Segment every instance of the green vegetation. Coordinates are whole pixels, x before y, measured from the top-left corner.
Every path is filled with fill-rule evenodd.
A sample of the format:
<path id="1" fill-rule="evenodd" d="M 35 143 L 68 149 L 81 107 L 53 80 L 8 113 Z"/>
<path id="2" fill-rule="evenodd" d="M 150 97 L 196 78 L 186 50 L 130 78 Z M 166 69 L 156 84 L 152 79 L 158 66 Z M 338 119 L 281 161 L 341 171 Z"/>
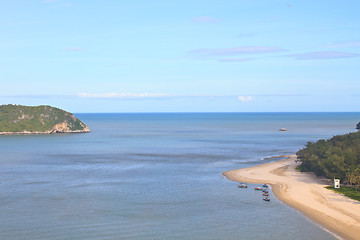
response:
<path id="1" fill-rule="evenodd" d="M 71 131 L 82 131 L 88 127 L 78 119 L 72 114 L 63 110 L 54 107 L 48 106 L 32 106 L 10 105 L 0 105 L 0 132 L 22 132 L 26 131 L 31 132 L 42 132 L 53 131 L 54 129 L 59 130 L 64 132 Z M 54 125 L 61 124 L 65 125 L 65 127 L 58 127 Z"/>
<path id="2" fill-rule="evenodd" d="M 327 189 L 332 190 L 338 193 L 345 195 L 345 196 L 355 200 L 360 201 L 360 192 L 358 191 L 353 187 L 343 187 L 336 189 L 332 186 L 328 186 L 330 187 L 326 187 Z"/>
<path id="3" fill-rule="evenodd" d="M 348 184 L 350 186 L 355 186 L 358 191 L 360 184 L 360 131 L 358 132 L 335 136 L 328 140 L 320 140 L 315 143 L 308 142 L 305 148 L 297 152 L 297 157 L 302 163 L 299 168 L 300 171 L 308 171 L 313 172 L 317 175 L 331 179 L 335 177 L 340 179 L 342 183 Z"/>

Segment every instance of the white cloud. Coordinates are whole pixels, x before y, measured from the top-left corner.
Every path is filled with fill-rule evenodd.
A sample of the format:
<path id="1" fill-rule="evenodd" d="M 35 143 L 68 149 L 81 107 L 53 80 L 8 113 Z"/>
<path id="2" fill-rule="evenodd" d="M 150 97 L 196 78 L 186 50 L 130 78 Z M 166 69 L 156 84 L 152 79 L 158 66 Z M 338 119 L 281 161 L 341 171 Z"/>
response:
<path id="1" fill-rule="evenodd" d="M 253 101 L 253 97 L 251 96 L 238 96 L 238 100 L 242 102 L 249 102 Z"/>

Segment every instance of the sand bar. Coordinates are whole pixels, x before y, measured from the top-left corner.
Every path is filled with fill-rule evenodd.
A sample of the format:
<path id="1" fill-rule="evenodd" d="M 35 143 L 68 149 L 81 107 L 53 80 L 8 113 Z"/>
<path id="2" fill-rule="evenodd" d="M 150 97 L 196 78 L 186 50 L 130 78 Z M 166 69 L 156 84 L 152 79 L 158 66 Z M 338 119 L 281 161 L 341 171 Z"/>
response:
<path id="1" fill-rule="evenodd" d="M 311 173 L 301 173 L 295 170 L 297 163 L 295 163 L 296 155 L 290 155 L 286 159 L 253 167 L 225 172 L 222 174 L 229 179 L 234 181 L 252 183 L 265 183 L 270 184 L 276 197 L 288 205 L 298 210 L 311 219 L 343 239 L 360 240 L 360 202 L 352 200 L 325 188 L 329 183 L 322 180 Z"/>

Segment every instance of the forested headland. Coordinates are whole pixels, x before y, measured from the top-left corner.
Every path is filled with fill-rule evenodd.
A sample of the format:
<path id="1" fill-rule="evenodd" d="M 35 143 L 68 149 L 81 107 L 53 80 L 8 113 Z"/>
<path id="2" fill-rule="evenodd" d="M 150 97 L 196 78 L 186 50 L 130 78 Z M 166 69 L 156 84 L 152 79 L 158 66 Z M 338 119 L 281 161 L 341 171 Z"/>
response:
<path id="1" fill-rule="evenodd" d="M 0 105 L 0 134 L 3 135 L 26 134 L 50 134 L 54 133 L 87 132 L 91 131 L 86 125 L 72 114 L 61 109 L 50 106 L 32 106 L 12 105 Z"/>
<path id="2" fill-rule="evenodd" d="M 320 140 L 314 143 L 309 141 L 304 148 L 297 152 L 297 156 L 301 163 L 298 170 L 306 172 L 313 172 L 318 176 L 324 177 L 332 179 L 335 178 L 339 178 L 341 182 L 359 188 L 360 184 L 360 131 L 357 132 L 335 136 L 327 140 Z"/>

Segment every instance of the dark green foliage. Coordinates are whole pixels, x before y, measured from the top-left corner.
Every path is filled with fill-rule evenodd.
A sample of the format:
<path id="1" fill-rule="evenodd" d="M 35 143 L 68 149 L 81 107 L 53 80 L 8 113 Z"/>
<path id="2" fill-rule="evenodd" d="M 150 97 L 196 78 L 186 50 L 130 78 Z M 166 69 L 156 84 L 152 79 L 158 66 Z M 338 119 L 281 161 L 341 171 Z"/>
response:
<path id="1" fill-rule="evenodd" d="M 16 105 L 0 105 L 0 132 L 21 132 L 25 131 L 34 132 L 43 132 L 52 130 L 55 125 L 61 123 L 66 122 L 72 131 L 77 130 L 83 130 L 86 125 L 84 124 L 72 114 L 57 108 L 49 106 L 33 106 L 35 107 Z"/>
<path id="2" fill-rule="evenodd" d="M 332 179 L 335 177 L 341 179 L 341 182 L 350 183 L 348 177 L 350 172 L 360 167 L 360 132 L 356 132 L 343 135 L 335 136 L 328 140 L 320 140 L 315 143 L 309 142 L 307 143 L 305 148 L 297 152 L 297 157 L 302 163 L 299 169 L 302 171 L 309 171 L 313 172 L 317 175 Z"/>
<path id="3" fill-rule="evenodd" d="M 350 198 L 355 200 L 360 201 L 360 192 L 358 191 L 353 187 L 343 187 L 336 189 L 332 186 L 328 186 L 330 187 L 326 187 L 327 189 L 332 190 L 338 193 L 340 193 Z"/>

